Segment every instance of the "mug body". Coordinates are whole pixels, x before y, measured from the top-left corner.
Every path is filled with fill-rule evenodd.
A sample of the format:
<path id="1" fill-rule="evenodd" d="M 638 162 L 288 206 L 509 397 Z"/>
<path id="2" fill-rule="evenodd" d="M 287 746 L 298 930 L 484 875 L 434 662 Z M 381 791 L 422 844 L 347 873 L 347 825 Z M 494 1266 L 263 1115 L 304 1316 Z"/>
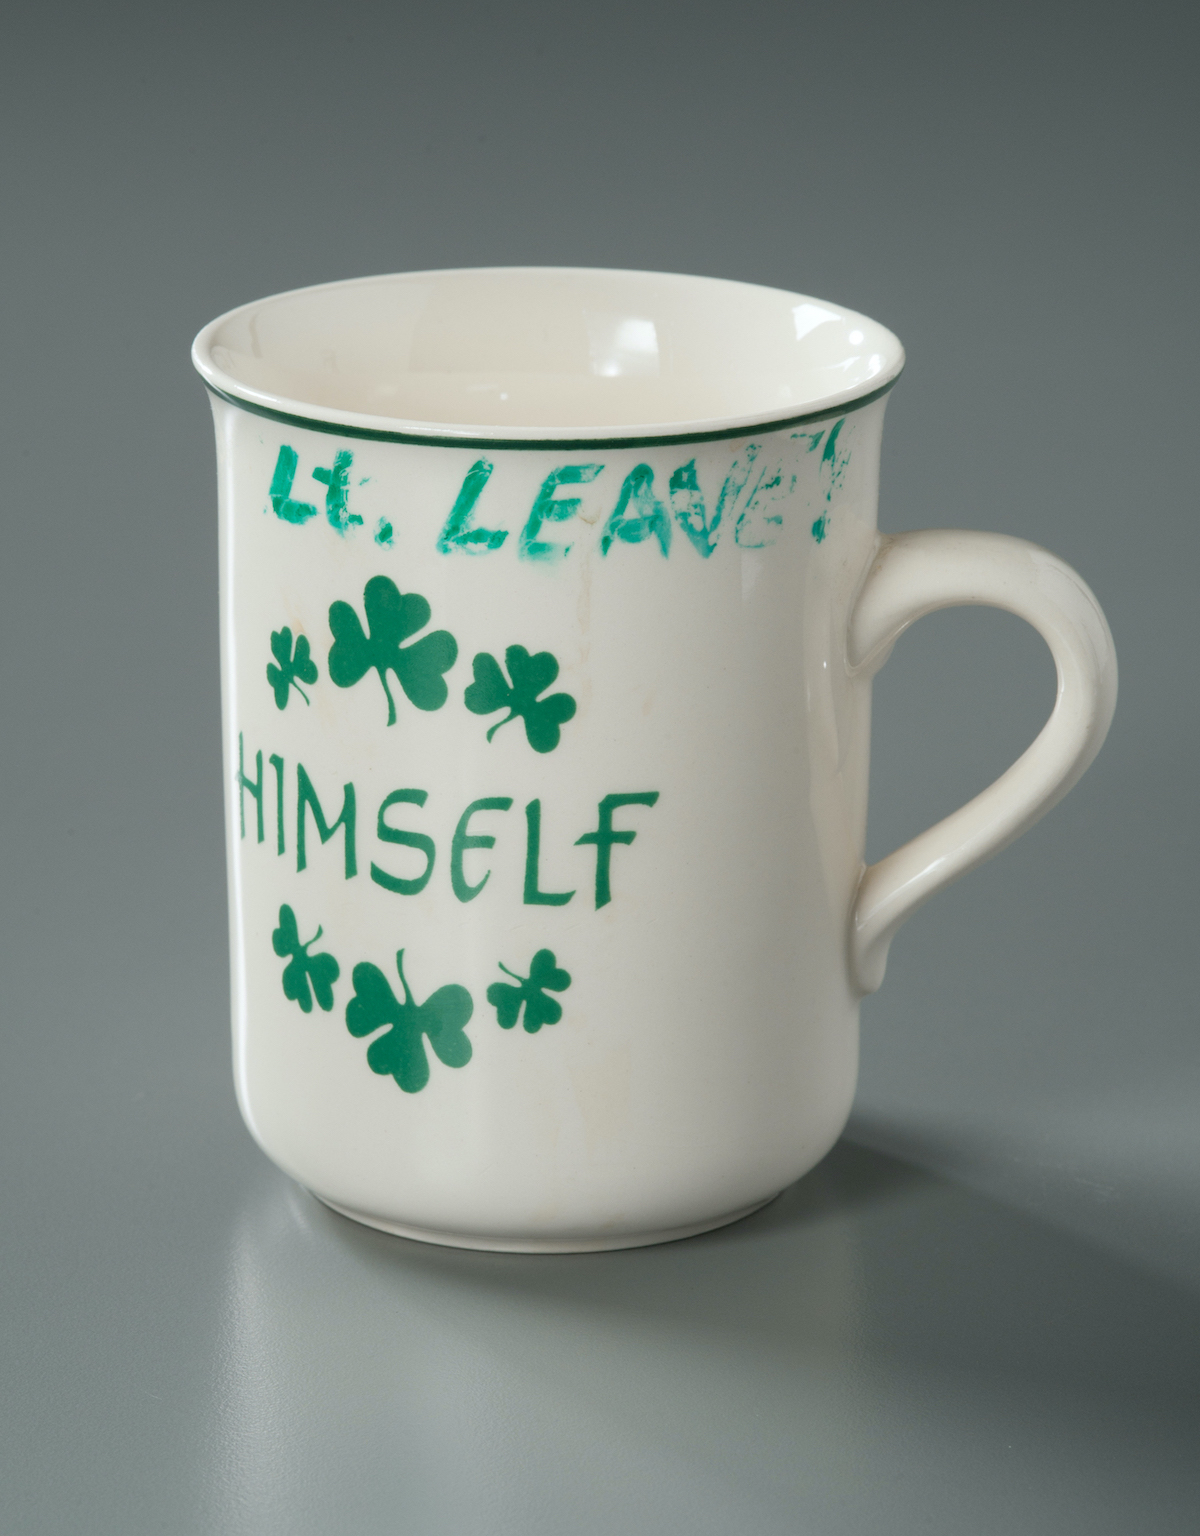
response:
<path id="1" fill-rule="evenodd" d="M 332 286 L 237 311 L 202 332 L 196 356 L 214 397 L 220 479 L 222 655 L 236 1087 L 248 1128 L 279 1166 L 338 1210 L 386 1230 L 447 1243 L 533 1252 L 628 1246 L 704 1230 L 763 1204 L 826 1154 L 848 1116 L 857 1069 L 857 997 L 847 974 L 847 920 L 863 864 L 869 737 L 869 683 L 846 666 L 847 615 L 874 553 L 883 393 L 903 361 L 894 337 L 856 316 L 795 296 L 696 279 L 530 272 L 429 275 Z M 839 401 L 829 383 L 843 354 L 860 363 Z M 686 349 L 715 351 L 707 395 Z"/>

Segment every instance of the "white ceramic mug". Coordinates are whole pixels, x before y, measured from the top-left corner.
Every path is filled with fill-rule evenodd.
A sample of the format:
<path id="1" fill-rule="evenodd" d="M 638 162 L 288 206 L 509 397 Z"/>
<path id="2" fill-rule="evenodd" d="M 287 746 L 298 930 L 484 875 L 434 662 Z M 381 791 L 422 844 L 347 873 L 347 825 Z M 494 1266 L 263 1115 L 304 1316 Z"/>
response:
<path id="1" fill-rule="evenodd" d="M 904 363 L 899 341 L 876 323 L 827 302 L 754 286 L 682 276 L 581 270 L 500 269 L 396 275 L 269 297 L 216 320 L 197 337 L 193 358 L 212 395 L 219 456 L 223 667 L 237 1093 L 248 1127 L 277 1164 L 339 1211 L 385 1230 L 447 1244 L 531 1252 L 616 1248 L 689 1235 L 737 1218 L 770 1199 L 828 1152 L 846 1121 L 856 1083 L 859 999 L 879 985 L 893 931 L 922 900 L 1020 834 L 1076 781 L 1101 745 L 1115 704 L 1116 662 L 1104 615 L 1080 577 L 1047 552 L 1013 538 L 962 532 L 877 535 L 877 480 L 885 397 Z M 1052 718 L 1020 760 L 978 798 L 876 865 L 864 868 L 871 680 L 903 627 L 934 608 L 982 602 L 1021 614 L 1046 637 L 1059 672 Z"/>

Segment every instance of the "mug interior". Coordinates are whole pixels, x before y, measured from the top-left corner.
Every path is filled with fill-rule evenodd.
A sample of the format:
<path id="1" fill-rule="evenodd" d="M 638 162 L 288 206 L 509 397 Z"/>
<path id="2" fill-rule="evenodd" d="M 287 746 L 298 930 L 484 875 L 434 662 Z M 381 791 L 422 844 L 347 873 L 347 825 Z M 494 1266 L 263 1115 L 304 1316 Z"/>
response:
<path id="1" fill-rule="evenodd" d="M 334 422 L 389 425 L 460 436 L 481 430 L 511 437 L 683 431 L 788 418 L 846 404 L 891 382 L 904 364 L 897 337 L 876 322 L 821 299 L 745 283 L 670 274 L 562 268 L 493 268 L 398 274 L 339 282 L 269 297 L 220 316 L 198 335 L 192 354 L 206 382 L 225 394 L 266 407 Z"/>

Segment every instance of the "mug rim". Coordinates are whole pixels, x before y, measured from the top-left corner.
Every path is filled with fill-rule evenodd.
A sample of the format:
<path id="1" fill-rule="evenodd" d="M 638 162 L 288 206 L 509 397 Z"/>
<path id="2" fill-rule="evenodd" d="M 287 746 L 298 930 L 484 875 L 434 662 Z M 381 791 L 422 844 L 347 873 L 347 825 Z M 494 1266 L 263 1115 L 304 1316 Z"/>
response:
<path id="1" fill-rule="evenodd" d="M 888 394 L 905 367 L 905 352 L 897 337 L 878 322 L 833 301 L 770 286 L 695 275 L 610 268 L 518 266 L 492 266 L 430 269 L 342 279 L 280 291 L 222 313 L 203 327 L 192 342 L 191 360 L 210 394 L 244 411 L 288 426 L 362 440 L 425 446 L 494 449 L 576 449 L 668 446 L 740 437 L 759 431 L 775 431 L 819 421 L 868 406 Z M 871 378 L 817 396 L 800 411 L 759 411 L 678 421 L 598 427 L 474 424 L 371 414 L 301 399 L 248 383 L 221 366 L 216 359 L 221 329 L 276 301 L 400 281 L 474 276 L 489 277 L 509 275 L 646 279 L 750 291 L 799 304 L 816 305 L 843 323 L 862 323 L 873 330 L 886 350 Z"/>

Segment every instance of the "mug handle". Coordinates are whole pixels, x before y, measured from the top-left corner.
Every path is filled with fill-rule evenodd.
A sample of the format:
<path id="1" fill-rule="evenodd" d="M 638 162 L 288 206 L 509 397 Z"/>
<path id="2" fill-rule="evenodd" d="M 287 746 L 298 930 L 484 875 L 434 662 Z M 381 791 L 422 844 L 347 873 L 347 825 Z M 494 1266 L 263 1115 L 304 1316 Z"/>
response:
<path id="1" fill-rule="evenodd" d="M 1046 550 L 1015 537 L 970 531 L 926 530 L 883 539 L 853 607 L 848 630 L 847 658 L 853 674 L 870 677 L 885 663 L 897 638 L 915 619 L 943 607 L 984 604 L 1009 611 L 1028 621 L 1046 639 L 1057 668 L 1057 695 L 1051 717 L 1031 745 L 1004 774 L 964 806 L 862 872 L 852 912 L 850 932 L 851 979 L 863 995 L 876 991 L 883 980 L 890 943 L 900 924 L 929 897 L 1015 840 L 1071 789 L 1095 757 L 1108 731 L 1117 698 L 1117 662 L 1111 634 L 1096 598 L 1075 571 Z"/>

